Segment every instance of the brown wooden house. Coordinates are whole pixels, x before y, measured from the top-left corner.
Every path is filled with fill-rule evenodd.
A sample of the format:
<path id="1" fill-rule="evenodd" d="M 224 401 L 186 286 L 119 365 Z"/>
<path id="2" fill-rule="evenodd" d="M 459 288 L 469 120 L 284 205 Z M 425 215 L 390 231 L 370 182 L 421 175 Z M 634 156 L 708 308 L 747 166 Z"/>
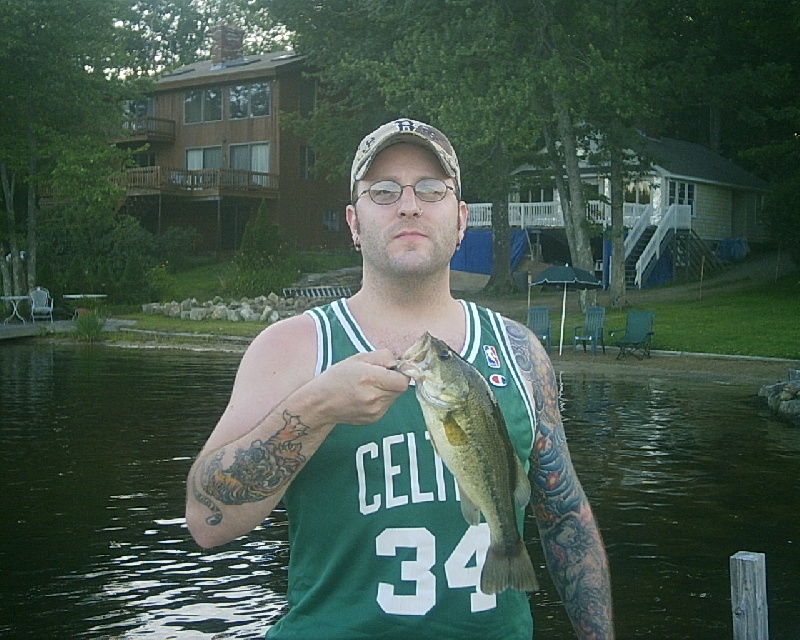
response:
<path id="1" fill-rule="evenodd" d="M 208 250 L 236 250 L 240 245 L 246 223 L 264 202 L 271 216 L 302 249 L 346 247 L 350 240 L 343 214 L 349 193 L 345 176 L 338 185 L 315 176 L 313 149 L 301 138 L 281 127 L 281 114 L 289 112 L 307 113 L 315 107 L 315 81 L 303 76 L 303 58 L 288 50 L 246 57 L 242 55 L 242 31 L 224 25 L 215 29 L 212 60 L 186 65 L 160 78 L 147 99 L 130 104 L 126 128 L 130 135 L 117 144 L 141 149 L 136 153 L 137 167 L 128 170 L 126 210 L 157 235 L 174 226 L 196 228 L 201 234 L 201 248 Z"/>

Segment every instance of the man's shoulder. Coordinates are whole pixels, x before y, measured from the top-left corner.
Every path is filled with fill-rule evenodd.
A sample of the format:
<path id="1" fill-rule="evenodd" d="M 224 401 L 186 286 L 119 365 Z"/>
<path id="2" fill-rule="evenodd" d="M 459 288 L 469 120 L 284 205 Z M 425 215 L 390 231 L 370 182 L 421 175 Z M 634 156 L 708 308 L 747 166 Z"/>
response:
<path id="1" fill-rule="evenodd" d="M 306 313 L 282 319 L 261 331 L 251 344 L 247 352 L 268 355 L 271 359 L 280 358 L 288 354 L 295 362 L 306 354 L 310 357 L 316 357 L 316 326 L 312 317 Z"/>

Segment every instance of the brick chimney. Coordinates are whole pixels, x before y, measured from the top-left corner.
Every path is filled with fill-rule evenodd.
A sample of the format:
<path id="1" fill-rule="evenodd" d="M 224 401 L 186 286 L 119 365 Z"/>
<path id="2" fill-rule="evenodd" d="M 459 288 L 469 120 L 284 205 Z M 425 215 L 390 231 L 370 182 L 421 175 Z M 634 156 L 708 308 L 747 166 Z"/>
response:
<path id="1" fill-rule="evenodd" d="M 239 60 L 243 59 L 243 45 L 244 31 L 236 27 L 224 24 L 215 26 L 212 35 L 212 65 L 217 66 L 230 61 Z"/>

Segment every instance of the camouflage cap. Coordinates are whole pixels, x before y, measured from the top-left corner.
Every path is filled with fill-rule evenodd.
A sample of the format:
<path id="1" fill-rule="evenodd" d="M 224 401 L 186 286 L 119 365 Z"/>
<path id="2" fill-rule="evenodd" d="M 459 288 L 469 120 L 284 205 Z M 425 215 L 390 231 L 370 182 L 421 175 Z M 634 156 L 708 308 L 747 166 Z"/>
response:
<path id="1" fill-rule="evenodd" d="M 356 152 L 351 169 L 351 194 L 356 182 L 364 178 L 376 156 L 387 147 L 400 142 L 406 142 L 425 147 L 434 153 L 439 160 L 446 174 L 455 180 L 456 193 L 460 195 L 460 169 L 456 154 L 448 139 L 438 129 L 421 122 L 406 118 L 401 118 L 382 125 L 363 139 Z"/>

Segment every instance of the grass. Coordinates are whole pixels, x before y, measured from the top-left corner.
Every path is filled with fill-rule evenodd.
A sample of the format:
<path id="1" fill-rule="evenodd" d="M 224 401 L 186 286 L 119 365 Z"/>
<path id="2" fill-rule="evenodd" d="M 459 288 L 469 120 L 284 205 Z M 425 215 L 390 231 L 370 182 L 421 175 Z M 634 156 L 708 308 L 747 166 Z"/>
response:
<path id="1" fill-rule="evenodd" d="M 701 300 L 687 301 L 666 301 L 643 305 L 632 304 L 634 308 L 647 308 L 655 311 L 653 349 L 674 351 L 800 359 L 800 273 L 795 272 L 776 281 L 746 288 L 734 293 L 715 292 L 712 282 Z M 228 336 L 254 337 L 264 328 L 262 324 L 211 320 L 200 322 L 126 312 L 115 311 L 114 316 L 136 320 L 139 329 L 169 333 L 173 332 Z M 232 262 L 223 260 L 212 264 L 202 264 L 172 276 L 177 300 L 194 297 L 201 301 L 209 300 L 218 294 L 220 284 L 232 271 Z M 320 272 L 354 264 L 353 255 L 343 253 L 326 256 L 307 254 L 304 272 Z M 494 308 L 517 320 L 524 321 L 519 312 L 508 313 L 505 308 L 525 306 L 523 294 L 514 294 L 506 298 L 477 295 L 468 297 Z M 576 294 L 571 294 L 565 325 L 565 342 L 571 346 L 572 327 L 582 324 L 583 316 L 575 303 Z M 625 328 L 625 311 L 607 308 L 606 330 Z M 552 307 L 554 338 L 558 339 L 560 319 L 560 300 L 553 296 L 546 304 Z"/>

